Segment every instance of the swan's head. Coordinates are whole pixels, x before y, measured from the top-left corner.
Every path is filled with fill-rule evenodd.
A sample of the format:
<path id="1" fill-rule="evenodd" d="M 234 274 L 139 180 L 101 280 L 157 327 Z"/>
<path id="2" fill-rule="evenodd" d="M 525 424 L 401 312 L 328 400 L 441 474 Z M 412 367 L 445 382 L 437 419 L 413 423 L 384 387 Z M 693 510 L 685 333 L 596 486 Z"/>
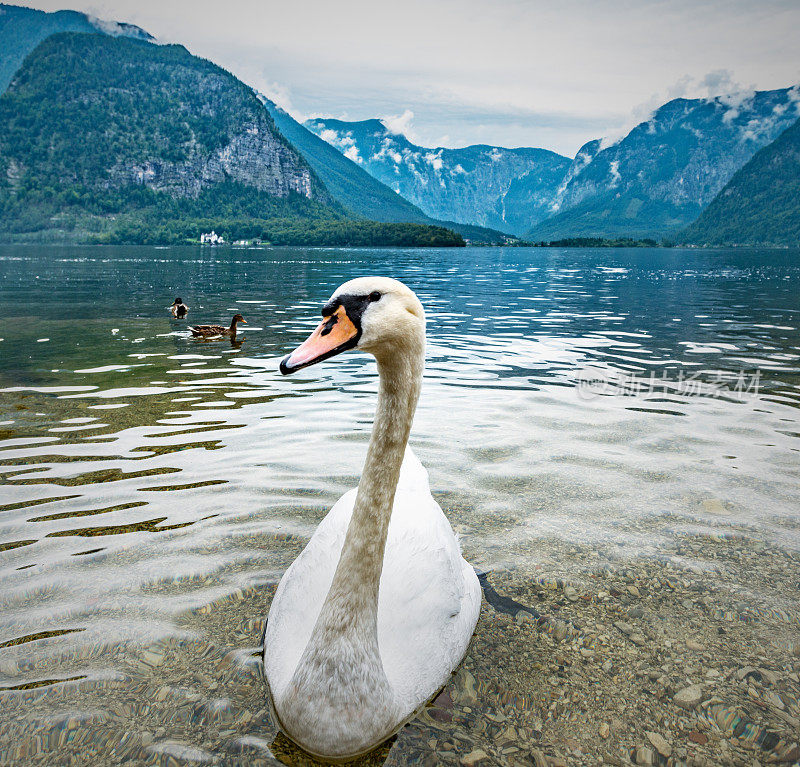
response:
<path id="1" fill-rule="evenodd" d="M 356 349 L 370 353 L 379 359 L 388 359 L 406 353 L 423 353 L 425 333 L 425 315 L 421 303 L 410 289 L 399 281 L 384 277 L 363 277 L 346 282 L 337 289 L 322 309 L 323 320 L 306 341 L 281 361 L 280 370 L 285 375 L 329 358 L 350 349 Z"/>

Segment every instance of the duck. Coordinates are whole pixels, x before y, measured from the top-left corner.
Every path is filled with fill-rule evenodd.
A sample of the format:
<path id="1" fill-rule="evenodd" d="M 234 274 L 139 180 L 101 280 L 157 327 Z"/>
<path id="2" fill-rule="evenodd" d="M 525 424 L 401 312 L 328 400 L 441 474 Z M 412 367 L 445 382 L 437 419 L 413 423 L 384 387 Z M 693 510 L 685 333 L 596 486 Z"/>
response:
<path id="1" fill-rule="evenodd" d="M 248 324 L 242 315 L 237 313 L 232 319 L 230 326 L 226 327 L 221 325 L 208 325 L 188 326 L 193 336 L 200 337 L 206 337 L 227 336 L 231 338 L 235 338 L 237 331 L 237 323 Z"/>
<path id="2" fill-rule="evenodd" d="M 174 317 L 179 319 L 183 319 L 187 316 L 189 309 L 182 301 L 181 297 L 176 297 L 173 304 L 169 308 Z"/>
<path id="3" fill-rule="evenodd" d="M 368 753 L 397 732 L 441 690 L 466 654 L 480 612 L 481 592 L 476 572 L 464 558 L 452 526 L 431 493 L 427 472 L 407 443 L 422 384 L 425 349 L 425 312 L 417 296 L 405 284 L 387 277 L 361 277 L 342 284 L 322 309 L 322 321 L 305 342 L 280 361 L 280 373 L 288 375 L 352 349 L 370 354 L 377 360 L 379 388 L 373 426 L 359 486 L 345 493 L 323 519 L 305 547 L 282 576 L 269 609 L 264 637 L 264 667 L 271 709 L 282 732 L 310 755 L 338 763 Z"/>

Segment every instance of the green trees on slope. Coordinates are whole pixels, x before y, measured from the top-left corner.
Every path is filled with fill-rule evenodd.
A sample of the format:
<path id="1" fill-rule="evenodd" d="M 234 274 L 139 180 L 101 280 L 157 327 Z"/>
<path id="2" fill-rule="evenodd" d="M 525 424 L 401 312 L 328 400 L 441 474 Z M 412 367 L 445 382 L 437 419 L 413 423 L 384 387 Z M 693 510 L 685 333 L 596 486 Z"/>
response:
<path id="1" fill-rule="evenodd" d="M 738 171 L 694 223 L 683 232 L 680 239 L 686 242 L 719 245 L 743 245 L 800 246 L 800 119 L 781 134 L 776 140 L 762 149 Z"/>

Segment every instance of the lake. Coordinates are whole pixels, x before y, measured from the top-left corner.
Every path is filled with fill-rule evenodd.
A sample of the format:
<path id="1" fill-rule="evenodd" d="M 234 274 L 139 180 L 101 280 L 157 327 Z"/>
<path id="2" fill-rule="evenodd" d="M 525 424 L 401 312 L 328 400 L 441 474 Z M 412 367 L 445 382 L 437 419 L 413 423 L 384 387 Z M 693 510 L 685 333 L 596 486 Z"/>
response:
<path id="1" fill-rule="evenodd" d="M 0 764 L 311 764 L 276 732 L 266 702 L 258 646 L 276 583 L 334 501 L 358 481 L 371 425 L 378 379 L 372 358 L 353 352 L 284 379 L 277 362 L 315 327 L 321 307 L 339 283 L 358 275 L 383 274 L 403 280 L 419 295 L 429 317 L 426 374 L 411 441 L 471 563 L 487 576 L 481 619 L 465 662 L 436 701 L 364 764 L 426 764 L 621 764 L 623 758 L 666 760 L 664 740 L 675 764 L 751 764 L 771 758 L 793 761 L 800 711 L 800 251 L 474 248 L 433 250 L 264 248 L 254 249 L 0 246 Z M 189 322 L 228 323 L 236 311 L 247 319 L 235 342 L 197 340 L 166 309 L 177 295 L 190 307 Z"/>

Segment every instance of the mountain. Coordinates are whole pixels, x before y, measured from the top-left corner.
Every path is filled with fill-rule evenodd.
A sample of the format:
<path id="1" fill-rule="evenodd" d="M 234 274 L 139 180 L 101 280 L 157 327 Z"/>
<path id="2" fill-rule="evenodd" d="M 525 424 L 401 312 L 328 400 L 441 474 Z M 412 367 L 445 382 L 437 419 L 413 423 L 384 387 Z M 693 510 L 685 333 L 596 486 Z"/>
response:
<path id="1" fill-rule="evenodd" d="M 680 235 L 681 241 L 699 244 L 724 245 L 769 245 L 800 247 L 800 119 L 783 132 L 777 139 L 760 150 L 738 171 L 692 225 Z"/>
<path id="2" fill-rule="evenodd" d="M 29 55 L 0 100 L 0 232 L 18 237 L 53 236 L 114 241 L 166 242 L 185 241 L 214 226 L 231 237 L 265 237 L 273 241 L 323 242 L 343 243 L 348 240 L 362 244 L 381 242 L 460 244 L 462 238 L 440 229 L 351 221 L 306 162 L 277 129 L 271 117 L 253 91 L 229 73 L 177 45 L 160 46 L 124 37 L 68 32 L 49 36 Z"/>
<path id="3" fill-rule="evenodd" d="M 548 150 L 525 148 L 510 149 L 484 145 L 476 145 L 460 149 L 426 148 L 414 144 L 401 134 L 393 133 L 379 120 L 352 122 L 317 117 L 304 123 L 307 127 L 377 179 L 416 205 L 429 217 L 494 228 L 512 234 L 521 233 L 549 213 L 549 206 L 570 163 L 569 159 Z"/>
<path id="4" fill-rule="evenodd" d="M 620 141 L 605 147 L 598 141 L 590 142 L 581 149 L 569 169 L 552 205 L 553 215 L 535 226 L 526 235 L 531 240 L 551 240 L 566 236 L 601 237 L 657 237 L 677 232 L 694 220 L 730 179 L 758 150 L 773 140 L 798 117 L 799 87 L 752 93 L 746 96 L 705 99 L 676 99 L 659 108 L 648 121 L 638 125 Z"/>
<path id="5" fill-rule="evenodd" d="M 429 223 L 431 219 L 410 202 L 374 178 L 359 166 L 345 157 L 334 148 L 291 117 L 288 113 L 266 98 L 260 97 L 281 133 L 296 147 L 323 182 L 334 198 L 356 214 L 378 221 Z"/>
<path id="6" fill-rule="evenodd" d="M 360 166 L 291 117 L 288 113 L 260 94 L 259 99 L 264 103 L 279 130 L 303 156 L 336 200 L 353 213 L 379 222 L 409 222 L 449 228 L 472 241 L 482 243 L 502 243 L 507 239 L 503 232 L 478 226 L 449 221 L 440 221 L 427 216 L 416 206 L 376 179 Z"/>
<path id="7" fill-rule="evenodd" d="M 311 210 L 330 202 L 330 196 L 308 166 L 277 131 L 271 119 L 250 89 L 210 62 L 194 57 L 180 45 L 159 46 L 128 39 L 78 33 L 58 33 L 44 40 L 29 57 L 0 101 L 0 174 L 7 196 L 12 195 L 17 204 L 53 201 L 66 211 L 76 196 L 90 195 L 95 206 L 102 200 L 117 198 L 133 204 L 144 192 L 165 194 L 172 199 L 201 200 L 219 187 L 251 188 L 265 200 L 291 200 Z"/>
<path id="8" fill-rule="evenodd" d="M 78 12 L 65 10 L 51 13 L 29 8 L 4 4 L 0 4 L 0 95 L 7 88 L 14 74 L 18 70 L 26 56 L 43 40 L 55 33 L 68 31 L 91 33 L 100 33 L 116 36 L 124 36 L 142 40 L 153 40 L 152 36 L 137 26 L 123 23 L 103 21 Z"/>

